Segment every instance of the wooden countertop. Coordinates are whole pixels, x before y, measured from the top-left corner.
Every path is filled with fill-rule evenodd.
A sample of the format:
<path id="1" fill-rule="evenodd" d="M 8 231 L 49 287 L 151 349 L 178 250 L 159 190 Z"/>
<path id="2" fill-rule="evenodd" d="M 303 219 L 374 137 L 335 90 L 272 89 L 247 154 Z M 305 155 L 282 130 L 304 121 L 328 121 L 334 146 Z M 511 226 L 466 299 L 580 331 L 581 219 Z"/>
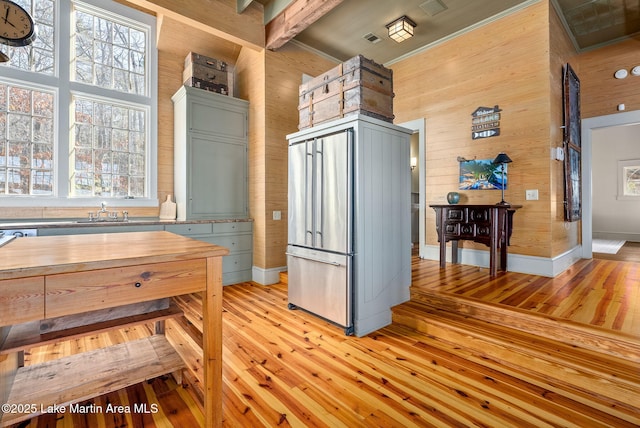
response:
<path id="1" fill-rule="evenodd" d="M 234 219 L 219 219 L 197 220 L 160 220 L 157 218 L 142 218 L 132 218 L 127 221 L 96 221 L 92 222 L 74 219 L 36 219 L 14 220 L 7 220 L 0 223 L 0 230 L 6 230 L 34 228 L 34 229 L 84 227 L 113 226 L 131 226 L 131 227 L 143 225 L 171 225 L 194 224 L 226 223 L 253 222 L 252 218 Z"/>
<path id="2" fill-rule="evenodd" d="M 155 232 L 129 232 L 114 234 L 105 233 L 97 234 L 49 236 L 40 236 L 15 239 L 4 246 L 0 247 L 0 280 L 40 275 L 44 275 L 134 265 L 142 263 L 155 263 L 194 258 L 194 254 L 203 258 L 227 255 L 228 251 L 226 248 L 163 231 Z"/>
<path id="3" fill-rule="evenodd" d="M 52 361 L 23 367 L 15 355 L 7 355 L 19 351 L 14 338 L 34 337 L 33 343 L 21 344 L 27 348 L 53 339 L 41 334 L 41 319 L 54 320 L 74 327 L 50 332 L 55 336 L 69 338 L 129 325 L 132 321 L 161 323 L 165 318 L 179 314 L 169 314 L 163 309 L 135 313 L 135 317 L 121 315 L 134 305 L 194 292 L 202 292 L 203 341 L 202 348 L 205 427 L 221 427 L 222 420 L 222 256 L 229 254 L 227 248 L 164 231 L 148 231 L 17 238 L 0 248 L 0 315 L 0 333 L 5 350 L 0 349 L 0 383 L 3 387 L 0 404 L 38 403 L 45 407 L 83 401 L 164 374 L 182 370 L 186 364 L 164 335 L 164 327 L 158 324 L 154 336 L 75 355 L 65 356 Z M 0 414 L 0 426 L 11 425 L 41 412 L 37 407 L 25 413 Z M 117 306 L 116 317 L 104 319 Z M 32 330 L 33 334 L 25 335 L 24 331 Z"/>

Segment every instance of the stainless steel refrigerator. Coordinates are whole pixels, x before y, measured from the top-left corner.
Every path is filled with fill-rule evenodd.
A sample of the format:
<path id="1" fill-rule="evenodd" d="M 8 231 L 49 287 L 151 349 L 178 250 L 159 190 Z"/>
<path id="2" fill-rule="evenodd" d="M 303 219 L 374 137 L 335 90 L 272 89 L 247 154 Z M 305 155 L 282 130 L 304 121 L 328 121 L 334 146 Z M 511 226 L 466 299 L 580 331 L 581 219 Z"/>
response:
<path id="1" fill-rule="evenodd" d="M 289 135 L 288 200 L 288 245 L 287 250 L 289 307 L 303 309 L 341 326 L 347 334 L 364 335 L 391 322 L 390 306 L 408 300 L 410 280 L 410 196 L 409 131 L 376 119 L 358 116 L 321 125 Z"/>

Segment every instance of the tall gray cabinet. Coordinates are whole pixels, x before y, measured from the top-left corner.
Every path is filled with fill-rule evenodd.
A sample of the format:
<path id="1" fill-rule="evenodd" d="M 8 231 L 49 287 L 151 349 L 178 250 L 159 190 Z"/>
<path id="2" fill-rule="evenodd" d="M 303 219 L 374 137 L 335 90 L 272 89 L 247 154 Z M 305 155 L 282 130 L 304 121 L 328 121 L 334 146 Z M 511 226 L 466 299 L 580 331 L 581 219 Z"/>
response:
<path id="1" fill-rule="evenodd" d="M 174 105 L 174 185 L 178 220 L 218 219 L 248 218 L 248 163 L 247 159 L 248 141 L 248 102 L 243 100 L 183 85 L 172 98 Z"/>
<path id="2" fill-rule="evenodd" d="M 222 220 L 212 223 L 202 221 L 195 224 L 181 224 L 167 226 L 167 230 L 226 247 L 231 253 L 223 258 L 223 285 L 252 280 L 252 222 L 238 222 L 233 220 L 248 219 L 248 101 L 183 85 L 172 98 L 174 105 L 174 189 L 177 206 L 177 217 L 178 221 Z"/>

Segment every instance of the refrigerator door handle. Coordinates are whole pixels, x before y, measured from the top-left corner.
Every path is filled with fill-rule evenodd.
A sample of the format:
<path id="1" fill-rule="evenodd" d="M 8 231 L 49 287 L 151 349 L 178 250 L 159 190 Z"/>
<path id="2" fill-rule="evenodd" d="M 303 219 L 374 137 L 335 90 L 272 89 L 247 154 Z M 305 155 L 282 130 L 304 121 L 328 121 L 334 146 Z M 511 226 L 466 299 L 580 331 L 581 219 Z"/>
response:
<path id="1" fill-rule="evenodd" d="M 330 261 L 320 260 L 313 258 L 305 257 L 298 254 L 295 254 L 290 252 L 286 252 L 285 255 L 293 257 L 307 260 L 311 260 L 315 262 L 332 265 L 335 266 L 341 266 L 343 265 L 339 263 L 334 261 Z"/>
<path id="2" fill-rule="evenodd" d="M 317 171 L 316 191 L 315 212 L 315 227 L 317 240 L 315 242 L 315 248 L 324 248 L 323 235 L 322 235 L 324 224 L 324 214 L 325 208 L 323 204 L 324 198 L 324 176 L 325 172 L 324 165 L 324 139 L 321 138 L 316 141 L 315 157 L 316 155 L 315 164 Z"/>
<path id="3" fill-rule="evenodd" d="M 305 143 L 306 150 L 305 183 L 305 191 L 306 193 L 304 197 L 305 203 L 305 213 L 304 217 L 305 221 L 305 244 L 313 246 L 314 242 L 314 236 L 313 232 L 314 224 L 314 202 L 312 198 L 314 186 L 314 150 L 315 144 L 313 139 Z"/>

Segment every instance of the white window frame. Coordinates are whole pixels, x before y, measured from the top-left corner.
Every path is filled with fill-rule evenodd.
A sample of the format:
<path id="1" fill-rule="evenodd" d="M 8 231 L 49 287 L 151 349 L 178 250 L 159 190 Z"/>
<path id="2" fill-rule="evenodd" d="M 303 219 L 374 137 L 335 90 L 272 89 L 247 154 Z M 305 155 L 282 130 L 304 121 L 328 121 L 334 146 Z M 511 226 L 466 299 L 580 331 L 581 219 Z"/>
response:
<path id="1" fill-rule="evenodd" d="M 0 70 L 0 76 L 12 84 L 56 91 L 57 107 L 54 112 L 54 133 L 57 138 L 54 144 L 54 163 L 55 183 L 54 196 L 0 196 L 0 203 L 5 207 L 75 207 L 99 205 L 102 200 L 119 207 L 157 207 L 159 203 L 157 196 L 157 163 L 158 156 L 157 137 L 158 109 L 157 105 L 158 69 L 158 56 L 156 42 L 156 17 L 109 0 L 91 0 L 75 1 L 55 1 L 57 21 L 55 40 L 56 62 L 54 75 L 46 75 L 7 67 Z M 125 104 L 148 105 L 146 128 L 148 132 L 147 137 L 146 179 L 147 197 L 141 198 L 71 197 L 69 185 L 69 148 L 73 143 L 70 131 L 72 120 L 71 102 L 73 95 L 89 96 L 95 98 L 114 99 L 114 92 L 76 82 L 72 82 L 68 79 L 71 74 L 71 18 L 72 2 L 91 8 L 95 7 L 126 18 L 148 27 L 147 50 L 148 79 L 147 97 L 133 94 L 118 93 L 116 100 Z M 61 49 L 61 43 L 69 44 L 68 49 Z"/>
<path id="2" fill-rule="evenodd" d="M 625 186 L 626 178 L 624 175 L 624 169 L 627 167 L 635 167 L 640 166 L 640 159 L 636 159 L 632 160 L 617 160 L 618 180 L 618 185 L 617 200 L 640 201 L 640 195 L 631 195 L 625 194 Z"/>

